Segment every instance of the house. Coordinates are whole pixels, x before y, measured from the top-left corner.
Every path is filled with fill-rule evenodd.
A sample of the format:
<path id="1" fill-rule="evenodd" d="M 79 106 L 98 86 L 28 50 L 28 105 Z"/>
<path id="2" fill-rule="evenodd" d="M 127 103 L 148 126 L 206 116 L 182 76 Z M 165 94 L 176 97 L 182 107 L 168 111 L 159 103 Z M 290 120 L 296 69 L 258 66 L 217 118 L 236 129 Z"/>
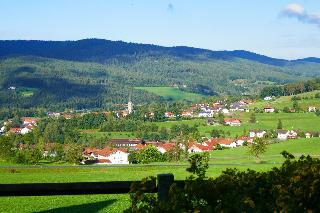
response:
<path id="1" fill-rule="evenodd" d="M 288 133 L 288 139 L 296 139 L 298 136 L 298 131 L 293 130 L 289 130 Z"/>
<path id="2" fill-rule="evenodd" d="M 171 112 L 165 112 L 165 117 L 168 118 L 173 118 L 176 116 Z"/>
<path id="3" fill-rule="evenodd" d="M 298 132 L 294 130 L 277 130 L 277 138 L 280 140 L 295 139 L 297 138 L 298 134 Z"/>
<path id="4" fill-rule="evenodd" d="M 21 120 L 22 120 L 22 124 L 24 125 L 33 124 L 31 125 L 36 125 L 36 124 L 40 119 L 39 118 L 31 117 L 22 117 Z"/>
<path id="5" fill-rule="evenodd" d="M 193 111 L 183 111 L 181 115 L 183 117 L 191 117 L 189 118 L 193 117 Z"/>
<path id="6" fill-rule="evenodd" d="M 205 146 L 203 145 L 198 143 L 193 142 L 189 143 L 189 145 L 188 152 L 190 153 L 194 153 L 208 151 L 212 150 L 209 148 L 211 147 Z"/>
<path id="7" fill-rule="evenodd" d="M 236 118 L 225 118 L 224 121 L 225 125 L 234 126 L 240 126 L 241 124 L 241 120 Z"/>
<path id="8" fill-rule="evenodd" d="M 272 100 L 272 97 L 271 96 L 268 96 L 264 97 L 265 102 L 266 101 L 268 101 Z"/>
<path id="9" fill-rule="evenodd" d="M 18 134 L 20 134 L 22 129 L 23 128 L 10 128 L 9 133 Z"/>
<path id="10" fill-rule="evenodd" d="M 213 112 L 200 112 L 198 115 L 198 117 L 205 117 L 205 118 L 209 117 L 213 117 L 214 116 Z"/>
<path id="11" fill-rule="evenodd" d="M 280 140 L 287 140 L 288 138 L 288 131 L 286 130 L 277 130 L 277 138 Z"/>
<path id="12" fill-rule="evenodd" d="M 247 143 L 249 138 L 245 136 L 240 136 L 242 137 L 238 137 L 235 142 L 236 142 L 236 146 L 243 146 L 243 145 L 246 141 Z"/>
<path id="13" fill-rule="evenodd" d="M 249 137 L 253 138 L 257 137 L 258 138 L 263 138 L 266 133 L 266 131 L 262 130 L 250 130 L 249 133 Z"/>
<path id="14" fill-rule="evenodd" d="M 20 133 L 23 135 L 28 133 L 32 131 L 32 130 L 36 127 L 30 124 L 21 129 Z"/>
<path id="15" fill-rule="evenodd" d="M 156 147 L 159 151 L 163 154 L 173 149 L 174 149 L 175 145 L 175 143 L 165 143 L 163 144 L 162 144 Z"/>
<path id="16" fill-rule="evenodd" d="M 313 133 L 311 132 L 305 132 L 305 137 L 308 138 L 312 138 L 313 137 Z"/>
<path id="17" fill-rule="evenodd" d="M 106 147 L 104 149 L 88 148 L 85 149 L 83 153 L 83 154 L 86 159 L 92 161 L 93 159 L 95 163 L 100 164 L 129 164 L 128 158 L 129 154 L 126 150 L 127 149 L 118 148 L 116 149 L 112 148 Z M 85 163 L 86 161 L 82 162 Z"/>
<path id="18" fill-rule="evenodd" d="M 275 108 L 271 106 L 265 106 L 264 108 L 264 112 L 268 113 L 272 113 L 275 112 Z"/>
<path id="19" fill-rule="evenodd" d="M 230 110 L 229 112 L 229 109 L 223 108 L 221 111 L 221 113 L 225 114 L 229 114 Z"/>
<path id="20" fill-rule="evenodd" d="M 2 126 L 0 130 L 0 134 L 5 132 L 6 128 L 5 126 Z"/>
<path id="21" fill-rule="evenodd" d="M 316 112 L 316 107 L 313 106 L 309 106 L 308 108 L 308 112 Z"/>

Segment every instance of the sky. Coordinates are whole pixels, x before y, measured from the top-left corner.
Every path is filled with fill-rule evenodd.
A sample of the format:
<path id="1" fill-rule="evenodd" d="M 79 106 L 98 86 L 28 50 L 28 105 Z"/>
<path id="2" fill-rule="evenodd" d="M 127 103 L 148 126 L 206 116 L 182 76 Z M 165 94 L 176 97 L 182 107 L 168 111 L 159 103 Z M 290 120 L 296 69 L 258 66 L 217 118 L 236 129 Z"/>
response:
<path id="1" fill-rule="evenodd" d="M 277 58 L 294 59 L 308 57 L 320 57 L 320 0 L 182 0 L 0 0 L 0 40 L 14 40 L 18 39 L 35 40 L 78 40 L 88 38 L 99 38 L 111 40 L 120 40 L 130 42 L 154 44 L 166 46 L 188 46 L 216 50 L 246 50 Z"/>

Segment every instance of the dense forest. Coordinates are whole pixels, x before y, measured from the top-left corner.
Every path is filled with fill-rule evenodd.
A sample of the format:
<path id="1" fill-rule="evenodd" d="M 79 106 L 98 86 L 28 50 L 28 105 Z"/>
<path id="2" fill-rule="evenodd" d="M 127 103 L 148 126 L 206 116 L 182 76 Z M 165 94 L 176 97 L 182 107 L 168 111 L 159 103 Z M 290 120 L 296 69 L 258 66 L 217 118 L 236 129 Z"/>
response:
<path id="1" fill-rule="evenodd" d="M 207 95 L 257 95 L 261 89 L 268 85 L 276 85 L 310 79 L 320 75 L 320 62 L 315 58 L 310 58 L 292 61 L 271 58 L 246 51 L 215 51 L 186 47 L 164 47 L 153 45 L 127 43 L 120 41 L 112 41 L 97 39 L 88 39 L 77 41 L 0 41 L 0 105 L 4 107 L 15 107 L 19 108 L 40 107 L 52 110 L 62 110 L 66 108 L 105 108 L 114 103 L 127 103 L 129 95 L 135 103 L 158 102 L 167 101 L 162 97 L 134 87 L 165 86 L 181 85 L 182 90 Z"/>

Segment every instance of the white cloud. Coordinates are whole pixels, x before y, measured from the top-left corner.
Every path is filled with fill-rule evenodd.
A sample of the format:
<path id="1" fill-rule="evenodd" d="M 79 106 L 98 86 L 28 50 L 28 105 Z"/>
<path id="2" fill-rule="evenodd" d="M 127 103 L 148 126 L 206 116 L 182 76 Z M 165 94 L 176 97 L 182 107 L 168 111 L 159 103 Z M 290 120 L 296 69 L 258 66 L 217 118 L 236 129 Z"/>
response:
<path id="1" fill-rule="evenodd" d="M 314 24 L 318 25 L 319 28 L 320 26 L 320 14 L 309 14 L 302 5 L 294 3 L 288 5 L 280 12 L 281 17 L 297 18 L 300 21 L 304 23 L 310 24 Z"/>

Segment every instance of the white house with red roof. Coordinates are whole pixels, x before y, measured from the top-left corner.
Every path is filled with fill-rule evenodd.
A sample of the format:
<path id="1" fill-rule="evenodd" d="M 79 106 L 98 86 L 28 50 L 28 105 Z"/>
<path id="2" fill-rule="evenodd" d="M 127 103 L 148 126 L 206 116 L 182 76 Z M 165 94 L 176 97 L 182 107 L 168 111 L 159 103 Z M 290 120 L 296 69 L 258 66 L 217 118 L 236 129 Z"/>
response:
<path id="1" fill-rule="evenodd" d="M 32 130 L 36 127 L 30 124 L 28 124 L 28 125 L 21 129 L 20 133 L 23 135 L 28 133 L 32 131 Z"/>
<path id="2" fill-rule="evenodd" d="M 126 149 L 120 148 L 115 149 L 107 147 L 103 148 L 105 149 L 87 148 L 86 148 L 83 154 L 85 158 L 98 161 L 97 162 L 97 164 L 129 164 L 128 158 L 129 154 Z"/>

